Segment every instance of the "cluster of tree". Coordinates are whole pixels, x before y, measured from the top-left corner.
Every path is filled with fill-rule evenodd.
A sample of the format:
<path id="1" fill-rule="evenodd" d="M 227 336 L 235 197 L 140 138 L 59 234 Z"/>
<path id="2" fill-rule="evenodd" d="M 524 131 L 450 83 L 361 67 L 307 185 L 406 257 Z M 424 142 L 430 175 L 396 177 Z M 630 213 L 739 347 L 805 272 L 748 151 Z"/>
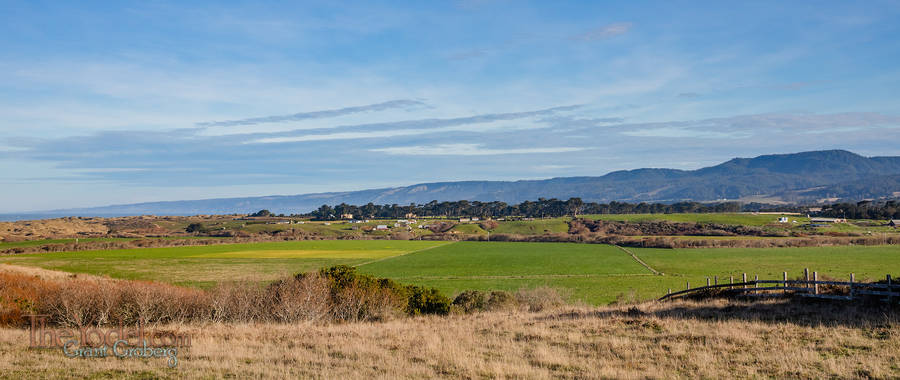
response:
<path id="1" fill-rule="evenodd" d="M 900 218 L 900 201 L 893 200 L 882 202 L 862 201 L 854 203 L 841 203 L 823 207 L 823 211 L 819 215 L 831 217 L 839 217 L 853 219 L 895 219 Z"/>
<path id="2" fill-rule="evenodd" d="M 250 217 L 274 217 L 277 215 L 266 209 L 264 209 L 252 214 L 247 215 Z M 276 216 L 284 217 L 284 214 L 280 214 Z"/>
<path id="3" fill-rule="evenodd" d="M 425 204 L 412 204 L 404 206 L 395 204 L 389 205 L 378 205 L 371 203 L 361 206 L 342 204 L 334 206 L 324 205 L 309 214 L 304 215 L 320 220 L 330 220 L 339 219 L 344 215 L 351 215 L 355 218 L 403 218 L 409 215 L 415 215 L 419 217 L 529 217 L 537 218 L 544 217 L 576 216 L 586 214 L 622 214 L 645 213 L 691 213 L 736 212 L 741 211 L 741 204 L 733 202 L 706 204 L 695 202 L 681 202 L 672 204 L 652 203 L 641 203 L 635 204 L 620 202 L 600 203 L 584 202 L 579 198 L 571 198 L 567 200 L 541 198 L 536 201 L 527 201 L 512 205 L 498 201 L 484 202 L 463 200 L 459 201 L 445 202 L 432 201 Z"/>

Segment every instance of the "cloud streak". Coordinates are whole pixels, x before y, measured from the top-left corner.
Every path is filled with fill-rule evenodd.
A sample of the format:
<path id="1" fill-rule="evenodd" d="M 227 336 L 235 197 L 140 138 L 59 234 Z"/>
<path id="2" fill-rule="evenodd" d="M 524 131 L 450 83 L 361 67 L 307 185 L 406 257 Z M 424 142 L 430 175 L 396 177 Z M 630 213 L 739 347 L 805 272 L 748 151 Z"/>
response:
<path id="1" fill-rule="evenodd" d="M 521 148 L 484 148 L 482 144 L 439 144 L 428 146 L 416 146 L 394 147 L 371 149 L 368 151 L 384 153 L 391 155 L 424 156 L 476 156 L 495 155 L 518 154 L 557 153 L 574 152 L 586 150 L 586 148 L 574 147 Z"/>
<path id="2" fill-rule="evenodd" d="M 154 186 L 211 186 L 321 183 L 322 178 L 357 178 L 368 181 L 412 181 L 402 175 L 416 172 L 420 179 L 489 177 L 528 178 L 557 170 L 574 175 L 602 174 L 610 169 L 665 165 L 684 167 L 672 159 L 689 154 L 692 160 L 714 163 L 741 153 L 747 155 L 820 149 L 833 147 L 855 150 L 862 146 L 889 146 L 884 137 L 900 129 L 900 117 L 875 113 L 806 114 L 756 114 L 707 119 L 645 123 L 623 123 L 624 119 L 595 113 L 587 107 L 567 106 L 519 112 L 482 114 L 452 118 L 407 120 L 275 133 L 253 133 L 222 136 L 204 136 L 196 129 L 157 131 L 108 131 L 82 136 L 37 139 L 25 138 L 0 140 L 1 147 L 17 147 L 13 152 L 0 149 L 0 158 L 51 165 L 74 181 Z M 574 162 L 592 163 L 575 172 L 562 167 Z"/>
<path id="3" fill-rule="evenodd" d="M 806 134 L 839 133 L 859 131 L 873 131 L 885 128 L 897 128 L 900 124 L 900 117 L 876 113 L 852 112 L 848 113 L 819 114 L 799 113 L 770 113 L 684 121 L 630 124 L 623 124 L 615 126 L 622 135 L 637 137 L 658 138 L 702 138 L 735 139 L 750 138 L 760 135 L 775 137 L 794 138 Z"/>
<path id="4" fill-rule="evenodd" d="M 582 107 L 581 105 L 570 105 L 522 112 L 482 114 L 472 116 L 453 118 L 437 118 L 357 125 L 343 126 L 313 130 L 299 130 L 279 133 L 265 134 L 254 134 L 243 143 L 250 144 L 256 144 L 298 142 L 366 138 L 388 137 L 418 135 L 442 132 L 457 131 L 489 131 L 497 128 L 483 125 L 492 123 L 548 116 L 554 115 L 561 112 L 572 111 Z M 343 132 L 330 132 L 334 129 L 341 129 Z M 328 131 L 328 133 L 314 133 L 318 131 Z"/>
<path id="5" fill-rule="evenodd" d="M 605 25 L 601 27 L 573 36 L 572 39 L 582 41 L 595 41 L 604 40 L 627 33 L 632 27 L 632 23 L 628 22 L 620 22 Z"/>
<path id="6" fill-rule="evenodd" d="M 414 108 L 427 107 L 426 103 L 415 100 L 406 100 L 402 99 L 367 105 L 341 108 L 337 109 L 298 113 L 287 115 L 280 115 L 251 118 L 237 120 L 198 122 L 195 126 L 202 127 L 219 127 L 242 126 L 254 125 L 268 123 L 299 121 L 314 119 L 331 118 L 361 113 L 382 111 L 393 109 L 410 109 Z"/>

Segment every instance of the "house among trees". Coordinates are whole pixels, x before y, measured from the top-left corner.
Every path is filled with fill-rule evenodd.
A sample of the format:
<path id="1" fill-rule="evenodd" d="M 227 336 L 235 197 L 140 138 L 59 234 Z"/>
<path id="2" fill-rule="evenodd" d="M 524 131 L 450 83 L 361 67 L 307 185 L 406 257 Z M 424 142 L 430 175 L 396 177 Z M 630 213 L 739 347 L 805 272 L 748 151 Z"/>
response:
<path id="1" fill-rule="evenodd" d="M 353 214 L 351 213 L 343 213 L 345 214 L 341 214 L 341 219 L 353 219 Z"/>

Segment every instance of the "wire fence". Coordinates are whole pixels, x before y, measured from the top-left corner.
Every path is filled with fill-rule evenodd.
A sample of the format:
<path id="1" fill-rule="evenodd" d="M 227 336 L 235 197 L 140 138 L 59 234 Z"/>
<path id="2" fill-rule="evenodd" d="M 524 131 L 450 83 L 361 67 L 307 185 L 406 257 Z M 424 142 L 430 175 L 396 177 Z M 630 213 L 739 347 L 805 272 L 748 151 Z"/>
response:
<path id="1" fill-rule="evenodd" d="M 805 279 L 788 279 L 787 272 L 783 272 L 782 280 L 761 280 L 755 275 L 753 280 L 748 280 L 745 272 L 739 282 L 735 283 L 733 276 L 729 278 L 729 282 L 720 284 L 717 276 L 707 277 L 705 286 L 691 288 L 690 283 L 686 282 L 685 290 L 673 292 L 670 288 L 667 294 L 659 298 L 660 301 L 680 298 L 715 294 L 730 295 L 737 295 L 751 297 L 773 297 L 794 296 L 825 299 L 835 299 L 852 301 L 864 299 L 868 300 L 875 299 L 894 304 L 900 301 L 900 284 L 895 283 L 890 275 L 885 275 L 885 280 L 876 282 L 857 282 L 852 272 L 849 277 L 849 281 L 819 281 L 817 272 L 811 272 L 805 268 L 804 273 Z"/>

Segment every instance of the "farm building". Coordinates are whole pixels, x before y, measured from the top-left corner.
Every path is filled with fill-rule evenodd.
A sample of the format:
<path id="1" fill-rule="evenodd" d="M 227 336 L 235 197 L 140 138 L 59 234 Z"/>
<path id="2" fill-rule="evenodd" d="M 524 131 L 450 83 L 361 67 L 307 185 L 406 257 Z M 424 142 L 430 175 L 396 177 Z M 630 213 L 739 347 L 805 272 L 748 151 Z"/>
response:
<path id="1" fill-rule="evenodd" d="M 344 213 L 346 214 L 341 214 L 341 219 L 353 219 L 353 214 L 351 213 Z"/>
<path id="2" fill-rule="evenodd" d="M 787 217 L 779 217 L 778 220 L 779 223 L 787 223 L 789 222 L 789 218 Z"/>
<path id="3" fill-rule="evenodd" d="M 896 220 L 892 219 L 888 222 L 888 226 L 895 227 L 897 227 L 899 223 L 900 225 L 900 220 Z"/>
<path id="4" fill-rule="evenodd" d="M 825 223 L 846 223 L 846 219 L 840 218 L 810 218 L 810 222 L 812 223 L 816 223 L 820 224 Z"/>
<path id="5" fill-rule="evenodd" d="M 376 230 L 388 230 L 389 227 L 386 225 L 377 225 L 376 228 Z"/>

